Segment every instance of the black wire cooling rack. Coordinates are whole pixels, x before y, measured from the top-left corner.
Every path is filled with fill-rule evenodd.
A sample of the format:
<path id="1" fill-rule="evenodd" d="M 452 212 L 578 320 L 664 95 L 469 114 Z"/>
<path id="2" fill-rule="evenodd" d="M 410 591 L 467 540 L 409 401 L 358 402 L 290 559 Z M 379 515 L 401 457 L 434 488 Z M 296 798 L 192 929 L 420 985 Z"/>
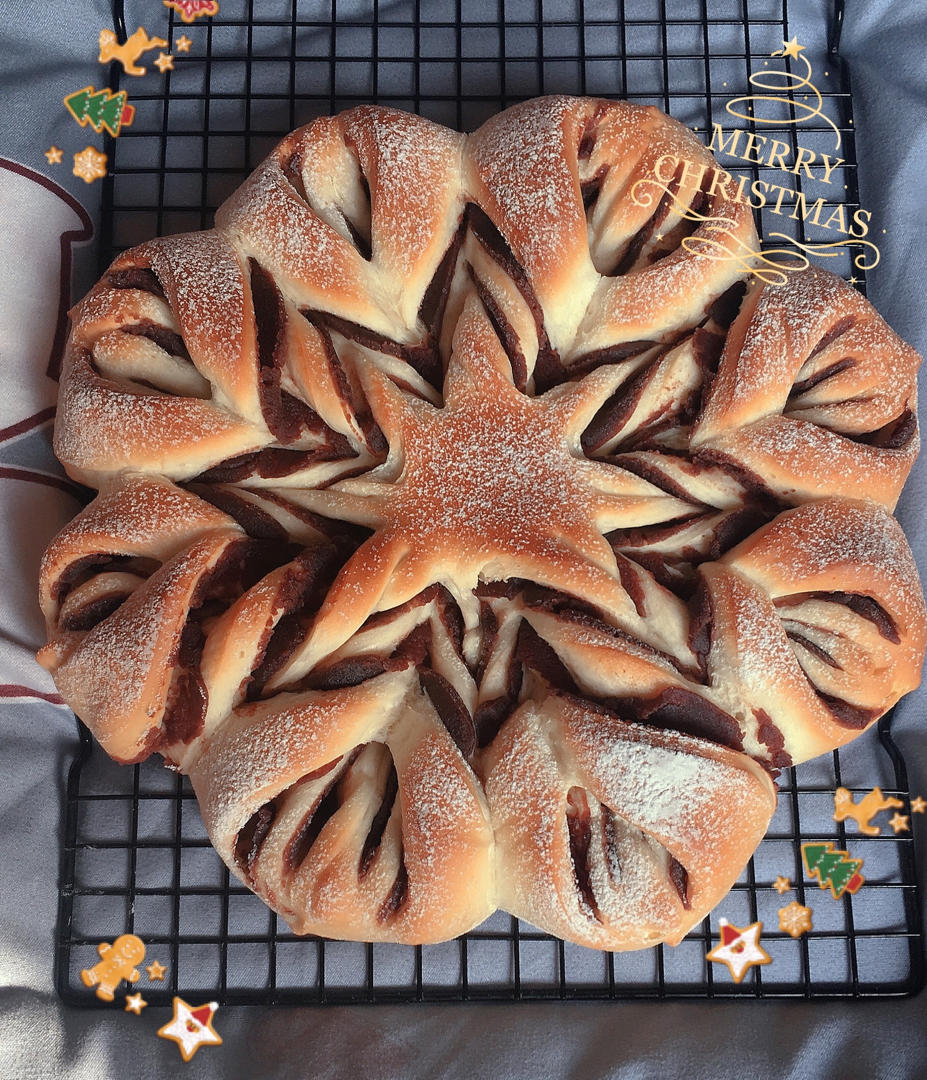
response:
<path id="1" fill-rule="evenodd" d="M 111 763 L 78 722 L 80 745 L 67 780 L 55 980 L 62 999 L 77 1005 L 103 1004 L 80 981 L 80 970 L 96 963 L 98 943 L 134 931 L 169 972 L 163 983 L 139 982 L 146 1001 L 166 1005 L 173 994 L 222 1003 L 274 1003 L 654 998 L 863 998 L 915 994 L 925 983 L 922 934 L 911 833 L 895 834 L 882 822 L 879 836 L 863 836 L 833 820 L 835 789 L 845 785 L 856 798 L 877 784 L 907 805 L 909 795 L 904 764 L 884 717 L 876 729 L 843 750 L 783 773 L 777 811 L 767 836 L 726 900 L 678 946 L 625 954 L 602 953 L 561 942 L 501 912 L 457 941 L 421 947 L 338 942 L 296 936 L 226 870 L 208 842 L 189 782 L 153 764 L 122 768 Z M 518 99 L 554 92 L 611 96 L 657 105 L 708 139 L 714 122 L 757 129 L 753 119 L 738 121 L 725 112 L 725 101 L 749 92 L 749 76 L 771 65 L 770 54 L 793 36 L 786 0 L 317 0 L 222 0 L 219 17 L 185 26 L 171 10 L 166 28 L 152 25 L 151 9 L 116 0 L 113 21 L 119 35 L 139 24 L 169 39 L 175 67 L 163 79 L 125 80 L 136 120 L 105 145 L 111 169 L 102 185 L 101 271 L 118 251 L 155 235 L 209 227 L 214 209 L 283 134 L 315 117 L 371 100 L 413 111 L 465 130 Z M 826 46 L 812 57 L 824 112 L 840 132 L 845 159 L 827 187 L 798 174 L 788 185 L 831 208 L 859 209 L 852 104 L 847 72 L 838 52 L 843 4 L 835 4 Z M 830 839 L 864 861 L 865 885 L 839 901 L 804 880 L 801 842 Z M 753 969 L 739 985 L 706 958 L 722 916 L 738 926 L 760 920 L 771 964 Z M 833 130 L 823 119 L 764 131 L 792 148 L 833 149 Z M 796 940 L 778 930 L 777 910 L 793 898 L 812 909 L 813 929 Z M 767 209 L 757 215 L 760 234 L 788 231 L 801 242 L 815 238 L 814 225 Z M 763 165 L 735 162 L 724 167 L 751 180 L 782 181 Z M 829 264 L 865 289 L 865 275 L 845 252 Z M 781 896 L 772 885 L 779 875 L 790 878 L 795 888 Z M 188 53 L 175 47 L 181 33 L 192 41 Z M 110 87 L 119 88 L 119 68 L 113 64 Z"/>

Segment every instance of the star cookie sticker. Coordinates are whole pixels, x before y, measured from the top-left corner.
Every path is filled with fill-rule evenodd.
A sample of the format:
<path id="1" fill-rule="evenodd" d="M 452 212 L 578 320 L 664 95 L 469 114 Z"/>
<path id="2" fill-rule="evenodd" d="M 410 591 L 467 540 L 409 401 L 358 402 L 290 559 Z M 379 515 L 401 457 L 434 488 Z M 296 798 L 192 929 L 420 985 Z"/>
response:
<path id="1" fill-rule="evenodd" d="M 750 967 L 772 963 L 772 959 L 758 943 L 763 924 L 758 921 L 745 928 L 738 928 L 723 917 L 719 919 L 720 943 L 707 953 L 707 959 L 716 962 L 724 963 L 728 968 L 735 982 L 739 984 Z"/>
<path id="2" fill-rule="evenodd" d="M 919 796 L 911 801 L 910 808 L 911 812 L 916 813 L 924 813 L 927 808 L 927 802 L 921 797 Z"/>
<path id="3" fill-rule="evenodd" d="M 189 52 L 192 45 L 192 40 L 185 35 L 181 35 L 174 43 L 174 47 L 176 48 L 177 52 L 181 52 L 185 53 Z"/>
<path id="4" fill-rule="evenodd" d="M 167 968 L 166 966 L 161 964 L 157 961 L 153 959 L 152 963 L 146 966 L 146 970 L 150 981 L 163 981 Z"/>
<path id="5" fill-rule="evenodd" d="M 160 52 L 154 62 L 154 64 L 162 74 L 169 70 L 173 70 L 173 55 Z"/>
<path id="6" fill-rule="evenodd" d="M 201 1045 L 221 1045 L 222 1039 L 212 1026 L 212 1021 L 218 1006 L 215 1001 L 199 1006 L 191 1006 L 178 997 L 173 997 L 174 1016 L 171 1021 L 158 1030 L 158 1036 L 177 1042 L 184 1061 L 189 1062 Z"/>
<path id="7" fill-rule="evenodd" d="M 794 901 L 778 910 L 779 928 L 794 938 L 798 938 L 804 933 L 812 929 L 811 909 Z"/>
<path id="8" fill-rule="evenodd" d="M 63 151 L 53 144 L 44 154 L 47 159 L 49 164 L 60 164 L 62 161 Z"/>
<path id="9" fill-rule="evenodd" d="M 89 184 L 106 175 L 107 155 L 97 151 L 91 146 L 87 146 L 83 151 L 74 154 L 73 174 Z"/>
<path id="10" fill-rule="evenodd" d="M 780 895 L 791 890 L 791 883 L 789 878 L 780 875 L 776 879 L 773 886 Z"/>
<path id="11" fill-rule="evenodd" d="M 140 993 L 127 995 L 126 1000 L 125 1011 L 130 1011 L 140 1016 L 142 1008 L 147 1007 L 147 1003 L 142 997 Z"/>
<path id="12" fill-rule="evenodd" d="M 888 822 L 895 834 L 901 832 L 910 830 L 909 823 L 909 816 L 900 814 L 896 812 Z"/>

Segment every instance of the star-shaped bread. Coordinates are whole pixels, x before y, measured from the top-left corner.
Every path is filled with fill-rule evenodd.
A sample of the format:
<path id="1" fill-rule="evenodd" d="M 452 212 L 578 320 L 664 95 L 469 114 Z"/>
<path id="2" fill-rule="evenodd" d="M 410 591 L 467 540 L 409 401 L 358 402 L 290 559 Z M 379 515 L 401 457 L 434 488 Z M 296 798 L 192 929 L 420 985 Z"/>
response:
<path id="1" fill-rule="evenodd" d="M 185 35 L 181 35 L 174 43 L 174 46 L 178 52 L 188 53 L 192 45 L 192 40 Z"/>
<path id="2" fill-rule="evenodd" d="M 161 964 L 155 960 L 145 967 L 150 981 L 163 981 L 165 975 L 167 971 L 167 967 Z"/>
<path id="3" fill-rule="evenodd" d="M 927 808 L 927 802 L 921 797 L 919 796 L 911 800 L 910 809 L 912 813 L 924 813 Z"/>
<path id="4" fill-rule="evenodd" d="M 148 1004 L 142 997 L 140 993 L 126 995 L 126 1000 L 125 1011 L 129 1011 L 135 1013 L 135 1015 L 140 1015 L 143 1008 Z"/>
<path id="5" fill-rule="evenodd" d="M 771 963 L 771 958 L 759 943 L 759 937 L 763 926 L 762 922 L 756 922 L 744 928 L 736 927 L 723 917 L 719 919 L 721 942 L 707 953 L 707 960 L 726 964 L 735 982 L 740 983 L 750 968 Z"/>
<path id="6" fill-rule="evenodd" d="M 158 1030 L 158 1036 L 177 1042 L 184 1061 L 189 1062 L 199 1048 L 204 1045 L 217 1045 L 223 1041 L 212 1026 L 213 1017 L 218 1007 L 217 1003 L 212 1002 L 199 1006 L 191 1006 L 179 997 L 173 997 L 174 1016 L 171 1021 Z"/>
<path id="7" fill-rule="evenodd" d="M 49 164 L 60 164 L 62 161 L 63 151 L 55 145 L 52 145 L 44 154 Z"/>
<path id="8" fill-rule="evenodd" d="M 896 812 L 888 823 L 896 834 L 910 830 L 908 815 L 902 815 Z"/>
<path id="9" fill-rule="evenodd" d="M 781 875 L 776 878 L 773 886 L 780 895 L 781 895 L 788 891 L 792 888 L 790 879 Z"/>
<path id="10" fill-rule="evenodd" d="M 163 75 L 167 70 L 173 70 L 173 55 L 160 52 L 154 62 L 155 65 Z"/>
<path id="11" fill-rule="evenodd" d="M 614 572 L 615 554 L 603 535 L 611 529 L 667 520 L 691 511 L 691 505 L 616 465 L 585 458 L 579 442 L 583 431 L 617 384 L 615 370 L 603 368 L 532 398 L 513 385 L 509 360 L 480 303 L 471 297 L 458 324 L 441 408 L 398 389 L 387 376 L 375 369 L 365 372 L 365 391 L 391 448 L 386 461 L 374 470 L 304 496 L 305 504 L 327 515 L 376 528 L 373 536 L 357 550 L 328 594 L 310 635 L 277 679 L 298 680 L 326 652 L 348 640 L 374 610 L 402 605 L 433 582 L 441 582 L 456 596 L 464 596 L 484 581 L 521 577 L 605 607 L 642 638 L 664 647 L 668 642 L 652 637 L 664 631 L 639 616 L 634 600 Z M 694 660 L 682 636 L 668 643 L 674 655 Z M 648 582 L 663 603 L 676 607 L 681 601 L 659 586 Z"/>

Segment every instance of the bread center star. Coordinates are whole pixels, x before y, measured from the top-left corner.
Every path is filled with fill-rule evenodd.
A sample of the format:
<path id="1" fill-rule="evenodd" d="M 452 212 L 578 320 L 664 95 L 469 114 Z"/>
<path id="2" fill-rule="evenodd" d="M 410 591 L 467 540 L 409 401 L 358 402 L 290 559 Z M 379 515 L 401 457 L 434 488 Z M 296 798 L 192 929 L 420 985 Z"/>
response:
<path id="1" fill-rule="evenodd" d="M 641 478 L 612 464 L 585 458 L 580 441 L 583 429 L 623 376 L 604 368 L 533 398 L 515 388 L 507 356 L 478 298 L 466 302 L 455 332 L 442 408 L 403 392 L 378 370 L 365 373 L 365 392 L 391 449 L 384 464 L 363 476 L 345 480 L 320 493 L 313 505 L 334 517 L 355 521 L 375 531 L 348 561 L 328 595 L 303 652 L 289 667 L 290 678 L 348 639 L 371 613 L 401 605 L 437 581 L 449 589 L 464 613 L 476 610 L 473 591 L 480 583 L 519 578 L 582 598 L 637 623 L 639 617 L 617 570 L 615 553 L 602 533 L 617 527 L 667 519 L 676 501 Z"/>

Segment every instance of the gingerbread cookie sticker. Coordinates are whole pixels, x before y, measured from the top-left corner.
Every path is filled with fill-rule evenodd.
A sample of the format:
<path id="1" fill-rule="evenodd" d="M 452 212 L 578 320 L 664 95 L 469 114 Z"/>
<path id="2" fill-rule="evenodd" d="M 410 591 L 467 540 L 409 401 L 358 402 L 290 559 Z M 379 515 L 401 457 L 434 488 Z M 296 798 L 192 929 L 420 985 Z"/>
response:
<path id="1" fill-rule="evenodd" d="M 159 37 L 149 38 L 145 27 L 139 27 L 123 44 L 119 44 L 117 35 L 113 30 L 106 28 L 100 30 L 98 63 L 107 63 L 114 60 L 121 64 L 126 74 L 136 76 L 146 75 L 146 68 L 135 63 L 144 52 L 157 48 L 166 48 L 169 42 Z"/>
<path id="2" fill-rule="evenodd" d="M 902 808 L 902 801 L 893 797 L 884 797 L 879 787 L 875 787 L 856 804 L 849 790 L 840 786 L 835 793 L 835 812 L 832 818 L 839 823 L 851 817 L 855 820 L 861 832 L 871 836 L 878 835 L 880 831 L 879 826 L 871 824 L 871 818 L 882 811 L 892 808 Z"/>
<path id="3" fill-rule="evenodd" d="M 136 967 L 145 957 L 145 945 L 137 936 L 129 934 L 119 936 L 112 944 L 101 942 L 97 950 L 102 959 L 91 968 L 82 970 L 80 974 L 82 980 L 87 987 L 96 987 L 96 996 L 105 1001 L 113 1002 L 116 988 L 124 980 L 134 984 L 140 979 L 140 973 Z"/>

